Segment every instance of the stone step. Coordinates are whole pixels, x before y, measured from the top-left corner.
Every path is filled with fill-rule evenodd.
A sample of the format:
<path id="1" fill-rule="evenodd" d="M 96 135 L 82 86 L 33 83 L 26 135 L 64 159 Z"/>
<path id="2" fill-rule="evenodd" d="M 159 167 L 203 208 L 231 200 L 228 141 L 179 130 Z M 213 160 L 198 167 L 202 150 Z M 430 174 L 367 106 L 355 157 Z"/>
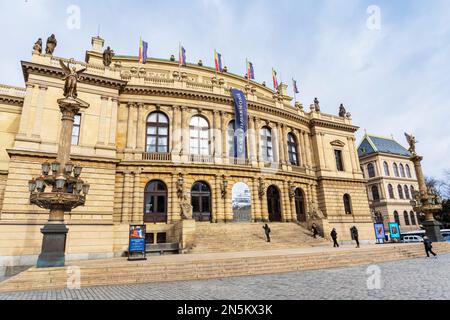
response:
<path id="1" fill-rule="evenodd" d="M 128 263 L 122 259 L 86 263 L 80 262 L 82 286 L 159 282 L 200 279 L 209 279 L 236 276 L 290 272 L 296 271 L 368 264 L 405 259 L 413 257 L 423 257 L 423 245 L 398 245 L 394 246 L 377 247 L 332 251 L 295 254 L 281 253 L 277 255 L 272 252 L 267 256 L 253 256 L 244 254 L 240 257 L 223 259 L 217 257 L 205 260 L 204 256 L 199 256 L 199 260 L 185 261 L 181 258 L 170 261 L 157 260 L 138 263 Z M 66 268 L 40 269 L 33 268 L 0 284 L 0 292 L 65 288 L 67 284 L 67 266 Z M 436 244 L 436 249 L 439 253 L 450 252 L 450 244 L 444 245 Z"/>

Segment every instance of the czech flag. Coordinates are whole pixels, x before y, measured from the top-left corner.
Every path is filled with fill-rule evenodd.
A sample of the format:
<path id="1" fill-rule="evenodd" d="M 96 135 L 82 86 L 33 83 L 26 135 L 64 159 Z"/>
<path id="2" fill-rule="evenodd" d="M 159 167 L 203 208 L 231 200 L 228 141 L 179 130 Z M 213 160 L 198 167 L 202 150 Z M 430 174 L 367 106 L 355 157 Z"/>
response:
<path id="1" fill-rule="evenodd" d="M 272 68 L 272 72 L 273 82 L 274 89 L 275 91 L 279 88 L 278 87 L 277 72 Z"/>
<path id="2" fill-rule="evenodd" d="M 293 90 L 295 94 L 296 94 L 300 93 L 297 85 L 297 81 L 293 79 L 292 78 L 293 84 Z"/>
<path id="3" fill-rule="evenodd" d="M 147 60 L 148 43 L 144 41 L 143 42 L 141 38 L 140 40 L 139 51 L 139 63 L 142 64 L 146 64 Z"/>
<path id="4" fill-rule="evenodd" d="M 248 78 L 249 80 L 253 80 L 255 79 L 254 68 L 252 63 L 248 61 L 247 62 L 247 72 Z"/>
<path id="5" fill-rule="evenodd" d="M 183 46 L 180 45 L 179 60 L 179 65 L 182 66 L 186 66 L 186 51 Z"/>
<path id="6" fill-rule="evenodd" d="M 220 53 L 218 53 L 215 49 L 215 64 L 216 70 L 217 72 L 221 72 L 223 71 L 222 64 L 222 60 L 221 56 L 222 57 Z"/>

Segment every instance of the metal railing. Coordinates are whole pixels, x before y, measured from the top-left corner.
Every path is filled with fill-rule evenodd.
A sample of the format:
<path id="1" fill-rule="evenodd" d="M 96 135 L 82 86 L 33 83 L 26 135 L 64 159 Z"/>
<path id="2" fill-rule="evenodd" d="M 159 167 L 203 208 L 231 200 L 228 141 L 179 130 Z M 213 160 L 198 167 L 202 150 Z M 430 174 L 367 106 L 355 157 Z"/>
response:
<path id="1" fill-rule="evenodd" d="M 172 155 L 169 153 L 143 153 L 143 155 L 142 160 L 147 161 L 162 161 L 171 162 L 172 160 Z"/>

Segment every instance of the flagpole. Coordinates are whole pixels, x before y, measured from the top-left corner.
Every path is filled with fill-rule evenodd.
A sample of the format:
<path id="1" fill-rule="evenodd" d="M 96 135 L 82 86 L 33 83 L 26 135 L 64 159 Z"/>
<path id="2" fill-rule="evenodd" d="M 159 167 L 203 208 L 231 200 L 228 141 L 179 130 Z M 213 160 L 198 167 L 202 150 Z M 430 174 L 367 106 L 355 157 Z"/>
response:
<path id="1" fill-rule="evenodd" d="M 216 49 L 214 49 L 214 61 L 215 73 L 215 77 L 218 78 L 217 68 L 218 62 L 219 61 L 215 59 L 217 58 L 218 60 L 218 55 Z"/>
<path id="2" fill-rule="evenodd" d="M 246 58 L 246 68 L 247 72 L 245 73 L 247 73 L 248 87 L 250 84 L 250 70 L 248 60 L 248 58 Z"/>

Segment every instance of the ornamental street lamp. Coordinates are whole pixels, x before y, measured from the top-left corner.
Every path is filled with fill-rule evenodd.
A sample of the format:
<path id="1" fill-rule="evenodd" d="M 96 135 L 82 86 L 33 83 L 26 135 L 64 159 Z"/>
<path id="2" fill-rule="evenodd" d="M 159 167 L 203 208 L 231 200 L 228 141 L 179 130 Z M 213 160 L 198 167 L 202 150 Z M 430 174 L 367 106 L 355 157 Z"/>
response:
<path id="1" fill-rule="evenodd" d="M 66 98 L 58 100 L 58 104 L 62 115 L 62 123 L 58 148 L 57 159 L 51 163 L 47 162 L 42 164 L 42 176 L 36 178 L 29 181 L 30 200 L 31 204 L 37 205 L 41 208 L 50 210 L 48 223 L 41 230 L 43 237 L 42 249 L 37 262 L 37 268 L 57 267 L 65 266 L 65 255 L 66 241 L 68 230 L 64 222 L 64 216 L 65 212 L 69 212 L 73 209 L 84 205 L 90 186 L 80 178 L 82 168 L 79 164 L 75 165 L 70 161 L 71 143 L 71 138 L 75 115 L 79 112 L 80 108 L 89 108 L 88 104 L 72 96 L 66 96 Z M 46 187 L 49 187 L 49 192 L 45 192 Z"/>
<path id="2" fill-rule="evenodd" d="M 425 215 L 425 220 L 422 224 L 426 230 L 426 234 L 431 241 L 436 242 L 440 242 L 444 241 L 440 230 L 442 225 L 441 223 L 435 220 L 434 215 L 442 210 L 442 199 L 437 194 L 436 190 L 427 188 L 421 164 L 423 157 L 416 154 L 416 144 L 417 142 L 414 136 L 406 134 L 405 135 L 410 146 L 409 150 L 411 154 L 411 158 L 410 158 L 414 165 L 417 179 L 419 184 L 419 191 L 415 191 L 413 194 L 413 199 L 411 202 L 415 212 Z"/>

